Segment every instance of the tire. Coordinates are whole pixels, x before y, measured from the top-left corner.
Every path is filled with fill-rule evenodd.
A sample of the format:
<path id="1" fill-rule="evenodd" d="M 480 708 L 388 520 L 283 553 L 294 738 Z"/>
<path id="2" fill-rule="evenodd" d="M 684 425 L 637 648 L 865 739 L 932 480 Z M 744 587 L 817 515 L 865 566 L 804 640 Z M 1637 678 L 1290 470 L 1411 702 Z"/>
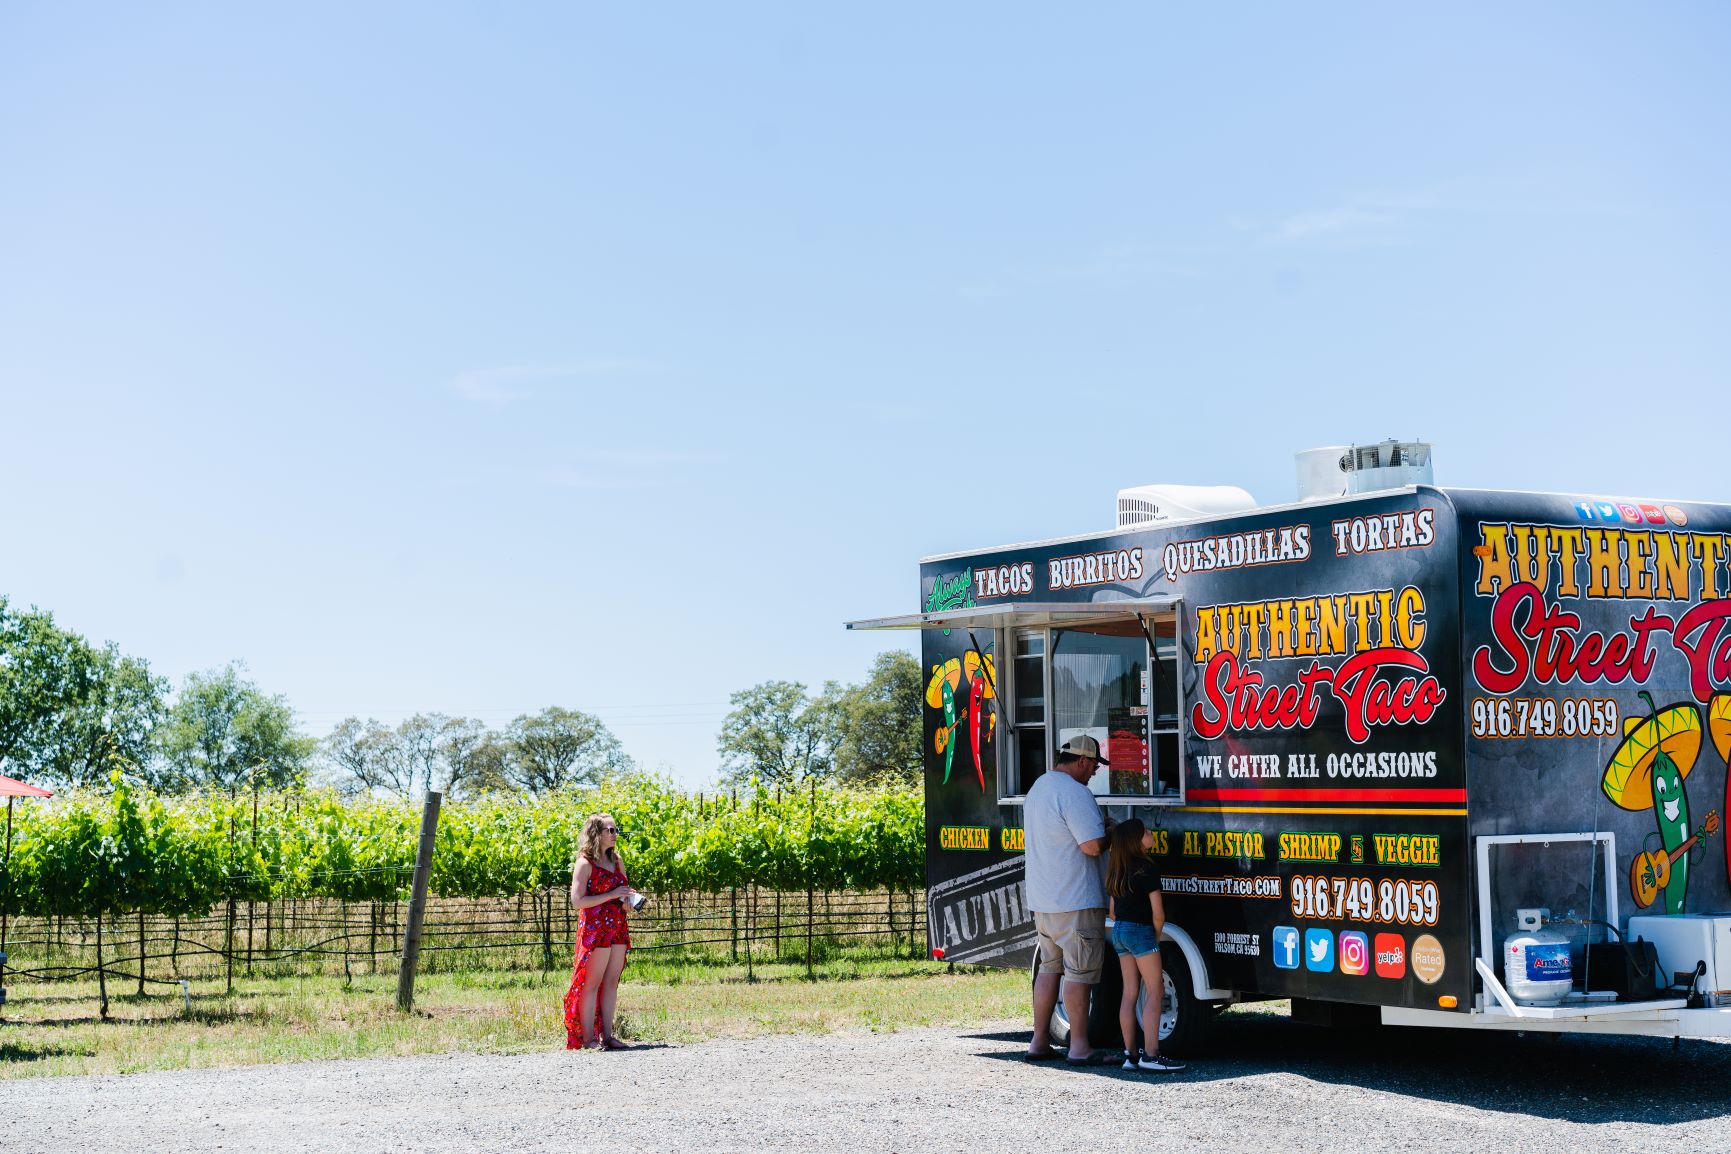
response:
<path id="1" fill-rule="evenodd" d="M 1196 997 L 1191 969 L 1182 952 L 1174 942 L 1165 941 L 1161 944 L 1163 991 L 1162 1011 L 1160 1021 L 1160 1052 L 1180 1056 L 1195 1054 L 1203 1048 L 1212 1029 L 1216 1006 Z M 1138 1022 L 1143 1003 L 1138 1001 Z"/>

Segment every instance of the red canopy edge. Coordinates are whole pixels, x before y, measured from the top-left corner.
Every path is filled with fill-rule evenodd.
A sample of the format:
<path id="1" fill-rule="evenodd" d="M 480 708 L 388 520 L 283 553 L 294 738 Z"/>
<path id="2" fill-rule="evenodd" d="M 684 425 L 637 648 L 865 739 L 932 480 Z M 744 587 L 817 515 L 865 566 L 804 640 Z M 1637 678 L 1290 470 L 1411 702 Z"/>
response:
<path id="1" fill-rule="evenodd" d="M 0 776 L 0 797 L 53 797 L 52 792 L 5 776 Z"/>

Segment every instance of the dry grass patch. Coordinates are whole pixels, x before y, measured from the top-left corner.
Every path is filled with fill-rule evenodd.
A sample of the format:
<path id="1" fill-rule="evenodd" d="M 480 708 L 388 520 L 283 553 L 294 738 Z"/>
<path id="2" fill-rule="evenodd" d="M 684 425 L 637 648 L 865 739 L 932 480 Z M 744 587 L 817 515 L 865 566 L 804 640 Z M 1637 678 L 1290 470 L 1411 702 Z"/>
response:
<path id="1" fill-rule="evenodd" d="M 560 972 L 516 971 L 424 975 L 417 983 L 416 1012 L 405 1016 L 394 1009 L 395 978 L 383 974 L 355 978 L 284 977 L 238 980 L 234 994 L 193 990 L 190 1012 L 179 991 L 145 998 L 111 997 L 109 1019 L 100 1019 L 95 982 L 13 987 L 0 1024 L 0 1079 L 70 1074 L 125 1073 L 338 1058 L 465 1052 L 515 1053 L 559 1048 L 563 1043 L 562 998 L 568 977 Z M 1014 971 L 946 967 L 925 961 L 843 958 L 823 963 L 810 981 L 799 964 L 756 966 L 750 981 L 743 966 L 632 963 L 621 991 L 621 1033 L 631 1039 L 675 1043 L 779 1033 L 894 1029 L 906 1026 L 964 1026 L 1026 1014 L 1027 977 Z"/>

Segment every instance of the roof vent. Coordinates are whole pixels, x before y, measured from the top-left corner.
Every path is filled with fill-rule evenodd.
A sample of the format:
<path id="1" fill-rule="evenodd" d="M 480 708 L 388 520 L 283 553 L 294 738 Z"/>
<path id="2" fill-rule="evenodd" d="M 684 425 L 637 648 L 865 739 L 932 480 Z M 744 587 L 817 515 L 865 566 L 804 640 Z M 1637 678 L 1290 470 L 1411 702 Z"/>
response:
<path id="1" fill-rule="evenodd" d="M 1206 486 L 1155 484 L 1122 489 L 1117 494 L 1117 527 L 1122 529 L 1171 520 L 1187 520 L 1255 509 L 1256 501 L 1247 491 L 1234 486 Z"/>
<path id="2" fill-rule="evenodd" d="M 1389 439 L 1380 443 L 1364 445 L 1332 446 L 1297 453 L 1298 495 L 1301 501 L 1329 500 L 1343 496 L 1433 483 L 1432 446 L 1426 442 Z"/>

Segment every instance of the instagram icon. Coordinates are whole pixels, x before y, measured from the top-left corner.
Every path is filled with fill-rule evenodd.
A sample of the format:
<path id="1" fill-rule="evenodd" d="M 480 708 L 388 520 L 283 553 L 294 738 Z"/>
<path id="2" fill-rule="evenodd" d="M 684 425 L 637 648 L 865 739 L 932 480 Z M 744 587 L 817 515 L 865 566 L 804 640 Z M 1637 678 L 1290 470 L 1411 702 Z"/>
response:
<path id="1" fill-rule="evenodd" d="M 1356 975 L 1363 975 L 1368 972 L 1370 965 L 1370 948 L 1368 938 L 1364 933 L 1353 931 L 1341 931 L 1338 940 L 1339 968 L 1343 974 Z"/>

